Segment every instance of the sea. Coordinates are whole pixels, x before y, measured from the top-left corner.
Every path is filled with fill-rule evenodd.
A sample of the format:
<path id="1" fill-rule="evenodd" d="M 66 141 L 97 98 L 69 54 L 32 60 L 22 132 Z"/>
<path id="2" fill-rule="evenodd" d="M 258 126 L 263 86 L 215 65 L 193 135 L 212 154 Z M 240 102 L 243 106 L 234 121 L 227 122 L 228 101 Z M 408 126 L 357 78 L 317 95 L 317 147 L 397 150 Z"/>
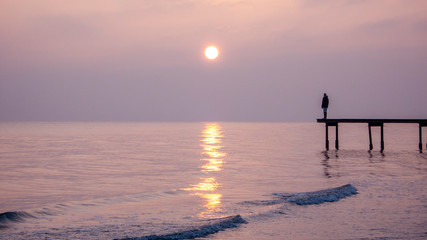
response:
<path id="1" fill-rule="evenodd" d="M 335 130 L 331 126 L 329 134 L 331 150 L 325 151 L 325 127 L 323 123 L 193 122 L 1 122 L 0 130 L 0 239 L 109 239 L 132 240 L 157 239 L 399 239 L 427 239 L 427 154 L 425 132 L 423 142 L 424 154 L 418 150 L 418 124 L 384 124 L 385 150 L 380 151 L 380 133 L 378 128 L 372 128 L 374 150 L 369 151 L 368 124 L 339 124 L 339 150 L 334 150 Z"/>

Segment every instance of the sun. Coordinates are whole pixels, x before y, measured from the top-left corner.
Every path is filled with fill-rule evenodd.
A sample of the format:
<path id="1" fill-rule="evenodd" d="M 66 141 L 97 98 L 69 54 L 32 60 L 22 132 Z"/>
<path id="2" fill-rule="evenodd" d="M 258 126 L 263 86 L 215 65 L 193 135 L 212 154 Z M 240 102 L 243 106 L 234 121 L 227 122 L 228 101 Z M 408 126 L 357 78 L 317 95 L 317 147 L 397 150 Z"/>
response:
<path id="1" fill-rule="evenodd" d="M 218 48 L 214 46 L 208 46 L 205 50 L 205 55 L 207 59 L 213 60 L 217 58 L 219 54 Z"/>

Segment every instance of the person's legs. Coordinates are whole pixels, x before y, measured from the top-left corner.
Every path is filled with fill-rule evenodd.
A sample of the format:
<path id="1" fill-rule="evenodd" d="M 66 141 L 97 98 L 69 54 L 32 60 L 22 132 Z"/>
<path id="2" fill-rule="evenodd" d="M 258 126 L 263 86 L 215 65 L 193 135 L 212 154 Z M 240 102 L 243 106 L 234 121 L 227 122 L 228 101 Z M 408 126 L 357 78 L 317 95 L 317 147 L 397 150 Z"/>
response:
<path id="1" fill-rule="evenodd" d="M 323 108 L 324 113 L 324 117 L 326 120 L 327 116 L 327 108 Z"/>

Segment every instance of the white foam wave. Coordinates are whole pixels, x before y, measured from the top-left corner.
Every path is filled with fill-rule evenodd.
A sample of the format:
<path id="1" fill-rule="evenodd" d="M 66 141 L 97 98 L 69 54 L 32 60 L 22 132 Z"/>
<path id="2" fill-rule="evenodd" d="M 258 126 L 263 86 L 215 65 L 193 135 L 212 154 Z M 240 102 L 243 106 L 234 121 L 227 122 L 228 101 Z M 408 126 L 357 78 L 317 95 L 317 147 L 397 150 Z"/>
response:
<path id="1" fill-rule="evenodd" d="M 34 216 L 26 212 L 22 211 L 19 211 L 15 212 L 8 212 L 0 213 L 0 229 L 5 228 L 8 226 L 8 223 L 15 222 L 22 222 L 26 220 L 24 219 L 31 218 L 35 218 Z"/>
<path id="2" fill-rule="evenodd" d="M 120 240 L 169 240 L 190 239 L 199 238 L 222 231 L 229 228 L 234 228 L 243 223 L 248 223 L 239 215 L 234 215 L 236 216 L 231 216 L 214 220 L 208 224 L 179 232 L 169 234 L 161 235 L 153 235 L 140 237 L 130 238 L 125 238 Z"/>
<path id="3" fill-rule="evenodd" d="M 348 184 L 335 188 L 323 190 L 312 192 L 307 192 L 291 194 L 274 194 L 279 196 L 283 199 L 285 199 L 289 202 L 299 205 L 306 205 L 319 204 L 327 202 L 335 202 L 341 199 L 358 193 L 356 188 L 352 184 Z"/>

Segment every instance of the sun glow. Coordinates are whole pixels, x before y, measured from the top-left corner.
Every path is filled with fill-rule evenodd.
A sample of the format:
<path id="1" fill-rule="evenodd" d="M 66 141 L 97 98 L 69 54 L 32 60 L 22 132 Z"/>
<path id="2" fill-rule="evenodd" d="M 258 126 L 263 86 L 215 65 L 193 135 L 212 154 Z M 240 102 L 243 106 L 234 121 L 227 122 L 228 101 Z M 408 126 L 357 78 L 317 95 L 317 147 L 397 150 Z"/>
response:
<path id="1" fill-rule="evenodd" d="M 219 54 L 218 48 L 214 46 L 208 46 L 205 50 L 205 55 L 207 59 L 213 60 L 217 58 Z"/>

